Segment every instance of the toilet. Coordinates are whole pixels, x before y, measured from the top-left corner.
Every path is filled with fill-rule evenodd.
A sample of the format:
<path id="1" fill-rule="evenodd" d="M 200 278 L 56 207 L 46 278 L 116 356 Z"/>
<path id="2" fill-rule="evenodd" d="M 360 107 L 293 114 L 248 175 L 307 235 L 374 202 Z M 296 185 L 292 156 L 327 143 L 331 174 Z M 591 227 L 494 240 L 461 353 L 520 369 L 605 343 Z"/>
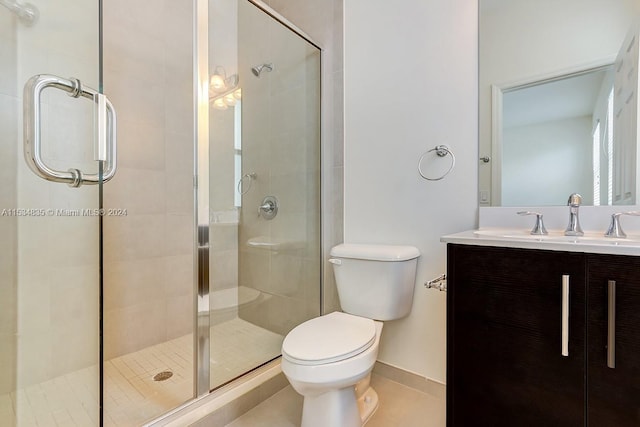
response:
<path id="1" fill-rule="evenodd" d="M 282 370 L 294 389 L 304 397 L 303 406 L 302 427 L 362 427 L 378 407 L 378 396 L 369 383 L 371 372 L 377 357 L 383 322 L 404 317 L 410 312 L 413 298 L 417 260 L 420 254 L 417 248 L 409 246 L 342 244 L 331 249 L 329 261 L 333 266 L 340 303 L 344 312 L 335 312 L 309 320 L 297 326 L 285 337 L 282 347 Z"/>

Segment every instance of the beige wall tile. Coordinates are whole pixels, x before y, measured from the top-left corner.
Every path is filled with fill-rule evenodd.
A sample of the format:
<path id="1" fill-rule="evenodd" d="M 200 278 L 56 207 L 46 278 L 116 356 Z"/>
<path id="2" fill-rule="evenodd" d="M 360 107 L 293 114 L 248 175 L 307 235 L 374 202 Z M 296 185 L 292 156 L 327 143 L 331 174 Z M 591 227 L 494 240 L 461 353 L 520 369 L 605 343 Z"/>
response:
<path id="1" fill-rule="evenodd" d="M 255 186 L 256 194 L 247 194 L 243 200 L 244 208 L 241 216 L 240 243 L 258 235 L 274 239 L 308 242 L 306 250 L 319 257 L 319 249 L 309 249 L 318 243 L 320 229 L 309 222 L 319 219 L 319 193 L 313 183 L 318 177 L 311 172 L 319 169 L 319 156 L 335 155 L 331 149 L 319 150 L 319 140 L 313 137 L 313 130 L 318 131 L 320 113 L 314 113 L 315 106 L 309 98 L 319 100 L 319 84 L 312 85 L 312 90 L 302 88 L 319 77 L 314 66 L 308 65 L 300 67 L 300 56 L 317 66 L 319 57 L 280 28 L 262 28 L 270 33 L 270 39 L 253 40 L 250 32 L 242 33 L 242 26 L 251 24 L 255 28 L 260 25 L 260 15 L 250 11 L 247 16 L 240 15 L 239 61 L 241 71 L 256 61 L 260 52 L 266 52 L 274 66 L 274 71 L 268 74 L 270 84 L 265 88 L 262 80 L 249 77 L 243 90 L 262 100 L 254 103 L 243 102 L 243 119 L 251 118 L 251 125 L 244 130 L 243 165 L 252 171 L 258 171 L 259 177 Z M 307 263 L 304 253 L 271 254 L 269 264 L 256 262 L 258 254 L 241 250 L 240 263 L 240 283 L 260 288 L 272 295 L 262 305 L 267 317 L 258 320 L 264 327 L 284 333 L 297 324 L 318 314 L 320 269 L 311 267 L 318 260 L 311 255 Z M 326 2 L 298 3 L 279 1 L 268 4 L 312 36 L 316 32 L 329 45 L 333 40 L 324 29 L 333 25 L 334 17 L 333 4 L 327 9 Z M 254 217 L 249 206 L 259 203 L 262 196 L 269 194 L 278 197 L 282 209 L 274 220 L 266 222 Z M 330 137 L 323 137 L 323 144 L 334 145 L 331 114 L 325 114 L 323 124 Z M 332 246 L 335 241 L 325 235 L 325 242 Z M 256 313 L 250 313 L 252 321 L 256 322 Z M 329 194 L 337 190 L 341 195 L 342 187 L 336 187 Z M 323 107 L 323 113 L 331 113 L 331 109 Z M 318 160 L 310 160 L 311 155 L 316 155 Z M 331 215 L 328 219 L 335 220 L 337 216 Z M 286 295 L 294 298 L 283 298 L 279 295 Z M 330 92 L 333 96 L 334 89 L 330 86 Z M 325 203 L 325 209 L 333 204 Z"/>
<path id="2" fill-rule="evenodd" d="M 51 331 L 45 331 L 43 332 L 24 334 L 20 334 L 17 338 L 17 361 L 18 359 L 16 374 L 16 386 L 19 388 L 26 387 L 52 378 L 52 354 Z"/>
<path id="3" fill-rule="evenodd" d="M 210 281 L 210 289 L 213 290 L 225 289 L 238 286 L 238 251 L 233 249 L 232 250 L 218 251 L 210 251 L 210 273 L 209 277 Z"/>
<path id="4" fill-rule="evenodd" d="M 99 337 L 99 323 L 98 313 L 94 310 L 89 316 L 81 317 L 76 317 L 75 319 L 62 322 L 57 322 L 51 334 L 51 375 L 54 377 L 77 371 L 81 368 L 93 366 L 98 366 L 99 360 L 99 350 L 100 346 Z"/>
<path id="5" fill-rule="evenodd" d="M 165 258 L 161 257 L 139 259 L 110 262 L 110 268 L 105 270 L 104 304 L 110 310 L 123 308 L 149 301 L 162 301 L 165 279 Z"/>
<path id="6" fill-rule="evenodd" d="M 105 357 L 107 359 L 131 352 L 135 349 L 147 347 L 166 340 L 166 324 L 167 320 L 165 303 L 158 301 L 138 304 L 121 309 L 107 310 L 104 317 L 105 328 L 104 335 Z"/>
<path id="7" fill-rule="evenodd" d="M 171 339 L 183 336 L 193 332 L 194 319 L 193 312 L 194 301 L 193 292 L 185 295 L 171 297 L 166 299 L 167 327 L 167 332 L 166 339 Z"/>
<path id="8" fill-rule="evenodd" d="M 15 390 L 16 382 L 16 362 L 17 356 L 16 352 L 17 344 L 17 339 L 15 333 L 11 334 L 4 334 L 0 333 L 0 363 L 2 367 L 0 370 L 0 394 L 5 394 Z"/>
<path id="9" fill-rule="evenodd" d="M 192 37 L 193 12 L 191 3 L 163 1 L 151 8 L 142 0 L 131 1 L 115 0 L 105 6 L 105 90 L 118 109 L 119 119 L 123 124 L 120 130 L 120 170 L 112 182 L 105 186 L 105 206 L 128 209 L 127 217 L 105 218 L 105 299 L 108 318 L 106 336 L 109 357 L 128 353 L 190 331 L 193 315 L 193 245 L 194 237 L 193 214 L 193 172 L 194 168 L 193 125 Z"/>
<path id="10" fill-rule="evenodd" d="M 15 389 L 15 376 L 17 349 L 17 325 L 18 321 L 17 288 L 17 218 L 3 215 L 0 219 L 0 246 L 3 255 L 0 259 L 0 395 Z M 0 188 L 0 210 L 13 208 L 17 207 L 16 202 L 16 171 L 18 120 L 17 122 L 18 99 L 1 94 L 12 92 L 15 86 L 15 67 L 0 67 L 0 127 L 5 133 L 6 137 L 0 145 L 0 180 L 3 184 Z M 13 40 L 7 39 L 8 35 L 3 28 L 0 32 L 0 56 L 11 58 L 12 54 L 7 52 L 5 48 L 14 46 Z M 6 16 L 0 16 L 0 22 L 6 23 L 12 30 L 13 24 L 7 21 Z"/>
<path id="11" fill-rule="evenodd" d="M 162 127 L 150 125 L 132 120 L 118 120 L 118 159 L 120 168 L 136 169 L 160 171 L 164 171 L 166 158 L 171 162 L 176 161 L 171 157 L 165 155 L 165 133 Z"/>
<path id="12" fill-rule="evenodd" d="M 161 260 L 163 266 L 160 270 L 164 278 L 164 295 L 168 298 L 175 296 L 192 295 L 193 291 L 194 271 L 194 260 L 192 254 L 184 254 L 186 255 L 165 256 Z"/>
<path id="13" fill-rule="evenodd" d="M 122 261 L 162 256 L 166 254 L 164 233 L 165 215 L 159 214 L 151 215 L 129 215 L 125 217 L 106 217 L 104 229 L 104 248 L 105 263 L 117 260 Z"/>
<path id="14" fill-rule="evenodd" d="M 167 180 L 166 173 L 162 170 L 147 170 L 139 168 L 119 167 L 116 176 L 108 183 L 109 187 L 108 197 L 105 198 L 109 207 L 118 208 L 127 208 L 127 215 L 163 214 L 166 210 L 166 193 L 165 180 Z"/>

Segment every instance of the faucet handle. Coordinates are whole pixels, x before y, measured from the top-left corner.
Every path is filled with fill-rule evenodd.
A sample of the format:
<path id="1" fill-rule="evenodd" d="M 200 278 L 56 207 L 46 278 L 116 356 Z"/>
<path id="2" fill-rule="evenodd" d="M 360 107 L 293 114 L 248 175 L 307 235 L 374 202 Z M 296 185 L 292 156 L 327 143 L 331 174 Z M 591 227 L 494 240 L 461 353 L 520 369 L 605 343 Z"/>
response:
<path id="1" fill-rule="evenodd" d="M 581 205 L 582 203 L 582 197 L 579 193 L 574 193 L 570 195 L 568 200 L 567 205 L 573 207 L 577 207 Z"/>
<path id="2" fill-rule="evenodd" d="M 622 229 L 620 224 L 619 217 L 623 215 L 636 216 L 640 216 L 640 211 L 629 211 L 627 212 L 621 212 L 612 214 L 611 222 L 608 229 L 604 235 L 605 237 L 616 238 L 626 238 L 626 233 Z"/>
<path id="3" fill-rule="evenodd" d="M 536 222 L 533 228 L 530 233 L 532 235 L 547 235 L 548 233 L 544 226 L 543 220 L 543 216 L 541 213 L 528 211 L 521 211 L 516 213 L 521 216 L 536 215 Z"/>

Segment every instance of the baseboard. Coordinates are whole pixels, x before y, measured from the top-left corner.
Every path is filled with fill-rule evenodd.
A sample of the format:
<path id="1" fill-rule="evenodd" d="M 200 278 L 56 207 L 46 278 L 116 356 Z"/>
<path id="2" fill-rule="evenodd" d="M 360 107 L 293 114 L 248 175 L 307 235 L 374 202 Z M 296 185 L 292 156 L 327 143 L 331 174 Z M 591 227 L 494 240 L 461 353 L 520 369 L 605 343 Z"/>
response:
<path id="1" fill-rule="evenodd" d="M 377 361 L 372 372 L 411 388 L 444 400 L 446 397 L 446 385 L 411 372 L 393 366 L 379 361 Z"/>
<path id="2" fill-rule="evenodd" d="M 223 426 L 228 424 L 289 385 L 288 381 L 279 368 L 280 359 L 270 363 L 269 370 L 277 369 L 277 374 L 268 375 L 268 379 L 253 385 L 249 385 L 240 393 L 230 392 L 226 390 L 219 390 L 212 395 L 221 394 L 218 398 L 227 396 L 232 398 L 221 405 L 211 405 L 207 411 L 204 407 L 192 410 L 185 408 L 187 412 L 192 412 L 190 417 L 182 416 L 169 422 L 163 422 L 151 425 L 156 426 L 168 426 L 189 425 L 193 427 L 200 427 Z M 374 366 L 373 373 L 419 391 L 444 400 L 446 396 L 446 385 L 397 367 L 378 361 Z M 248 375 L 250 381 L 252 376 L 260 377 L 259 370 Z M 191 417 L 191 422 L 184 422 Z M 230 384 L 231 389 L 235 388 Z M 200 415 L 196 415 L 199 411 Z"/>

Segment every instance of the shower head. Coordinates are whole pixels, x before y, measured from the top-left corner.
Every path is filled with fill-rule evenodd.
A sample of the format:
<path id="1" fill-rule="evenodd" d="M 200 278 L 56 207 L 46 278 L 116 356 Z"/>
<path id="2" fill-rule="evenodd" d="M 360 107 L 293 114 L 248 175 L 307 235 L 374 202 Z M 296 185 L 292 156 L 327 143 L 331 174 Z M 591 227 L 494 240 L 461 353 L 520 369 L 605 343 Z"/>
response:
<path id="1" fill-rule="evenodd" d="M 263 70 L 270 72 L 273 70 L 273 64 L 271 63 L 267 63 L 259 65 L 251 68 L 253 74 L 257 77 L 259 77 Z"/>

